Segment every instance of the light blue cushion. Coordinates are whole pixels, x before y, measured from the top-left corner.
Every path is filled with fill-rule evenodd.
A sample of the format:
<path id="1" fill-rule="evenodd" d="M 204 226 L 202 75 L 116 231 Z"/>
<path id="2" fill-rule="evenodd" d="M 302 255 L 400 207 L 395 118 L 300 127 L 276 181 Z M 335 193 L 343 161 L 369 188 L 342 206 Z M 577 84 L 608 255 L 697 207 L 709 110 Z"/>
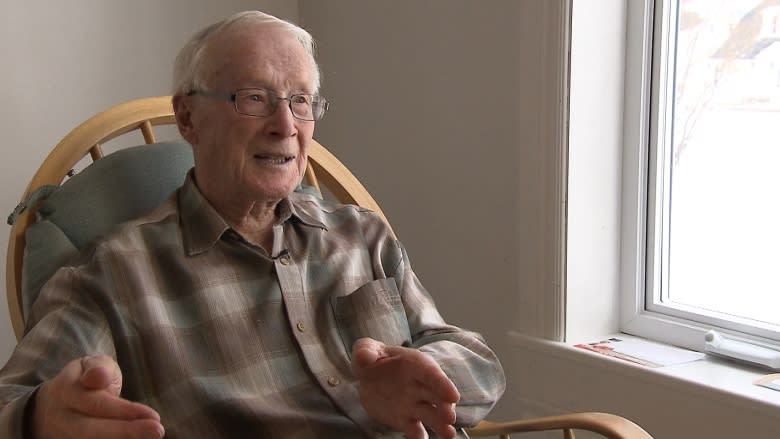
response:
<path id="1" fill-rule="evenodd" d="M 193 165 L 191 146 L 184 142 L 167 142 L 126 148 L 108 155 L 92 164 L 68 180 L 41 203 L 39 210 L 40 216 L 59 226 L 79 250 L 96 237 L 105 234 L 117 224 L 140 216 L 157 206 L 183 183 L 187 172 Z"/>
<path id="2" fill-rule="evenodd" d="M 95 162 L 49 193 L 45 190 L 39 193 L 43 198 L 38 211 L 38 220 L 27 229 L 22 278 L 22 298 L 23 312 L 26 317 L 41 288 L 57 269 L 65 264 L 89 243 L 112 230 L 118 224 L 139 217 L 155 208 L 183 183 L 187 173 L 193 166 L 192 147 L 184 141 L 135 146 L 120 150 Z M 317 190 L 312 187 L 301 185 L 296 190 L 322 197 Z"/>
<path id="3" fill-rule="evenodd" d="M 57 268 L 66 264 L 70 258 L 77 254 L 78 250 L 57 225 L 47 220 L 41 220 L 28 227 L 25 237 L 26 242 L 23 260 L 21 288 L 22 288 L 22 304 L 23 316 L 26 317 L 41 288 Z"/>
<path id="4" fill-rule="evenodd" d="M 156 207 L 183 183 L 187 172 L 193 165 L 191 146 L 184 141 L 135 146 L 123 149 L 98 160 L 68 180 L 42 201 L 38 211 L 39 220 L 29 227 L 25 236 L 26 241 L 22 277 L 22 303 L 25 317 L 43 285 L 59 267 L 63 265 L 94 239 L 105 234 L 118 224 L 140 216 Z"/>

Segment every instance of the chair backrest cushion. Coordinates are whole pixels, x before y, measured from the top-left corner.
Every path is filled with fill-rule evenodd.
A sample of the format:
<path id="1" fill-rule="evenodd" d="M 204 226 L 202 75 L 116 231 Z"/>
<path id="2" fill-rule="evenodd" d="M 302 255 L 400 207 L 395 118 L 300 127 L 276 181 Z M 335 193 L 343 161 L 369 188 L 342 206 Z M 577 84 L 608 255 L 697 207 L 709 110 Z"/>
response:
<path id="1" fill-rule="evenodd" d="M 110 231 L 116 225 L 140 216 L 156 207 L 183 183 L 187 172 L 193 165 L 191 145 L 183 141 L 135 146 L 119 150 L 96 161 L 66 181 L 41 203 L 38 210 L 38 220 L 27 229 L 22 274 L 22 305 L 25 318 L 40 289 L 56 270 L 66 263 L 90 242 Z"/>

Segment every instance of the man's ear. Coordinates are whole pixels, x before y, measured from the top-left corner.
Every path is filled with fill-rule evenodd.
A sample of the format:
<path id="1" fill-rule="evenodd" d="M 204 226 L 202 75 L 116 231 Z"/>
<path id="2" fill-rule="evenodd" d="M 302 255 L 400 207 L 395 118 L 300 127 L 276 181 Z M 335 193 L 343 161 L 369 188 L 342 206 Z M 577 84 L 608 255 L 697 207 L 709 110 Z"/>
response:
<path id="1" fill-rule="evenodd" d="M 192 145 L 197 144 L 197 136 L 192 117 L 191 99 L 189 97 L 179 94 L 173 96 L 172 103 L 177 125 L 181 136 Z"/>

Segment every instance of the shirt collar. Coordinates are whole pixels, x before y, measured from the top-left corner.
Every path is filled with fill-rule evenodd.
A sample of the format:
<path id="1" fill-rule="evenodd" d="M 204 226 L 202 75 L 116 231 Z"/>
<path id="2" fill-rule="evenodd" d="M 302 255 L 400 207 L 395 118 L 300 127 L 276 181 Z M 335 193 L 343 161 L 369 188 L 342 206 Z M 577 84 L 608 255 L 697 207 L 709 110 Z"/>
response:
<path id="1" fill-rule="evenodd" d="M 190 170 L 180 191 L 179 200 L 179 209 L 181 213 L 181 223 L 185 251 L 189 257 L 203 252 L 213 247 L 226 231 L 232 229 L 202 194 L 195 183 L 193 170 Z M 310 211 L 313 207 L 314 196 L 301 192 L 294 192 L 279 203 L 279 220 L 277 224 L 283 224 L 295 221 L 307 226 L 320 228 L 327 231 L 326 226 Z"/>
<path id="2" fill-rule="evenodd" d="M 319 219 L 321 215 L 316 215 L 322 208 L 319 202 L 322 198 L 296 189 L 289 197 L 282 201 L 282 205 L 283 209 L 289 209 L 289 214 L 287 218 L 294 218 L 299 222 L 307 226 L 319 228 L 323 230 L 327 230 L 325 224 Z M 284 214 L 280 214 L 280 218 L 284 218 Z M 285 211 L 281 209 L 280 213 Z"/>
<path id="3" fill-rule="evenodd" d="M 179 198 L 179 209 L 181 213 L 181 221 L 183 244 L 188 257 L 204 252 L 213 246 L 220 238 L 224 232 L 230 229 L 228 225 L 205 198 L 197 187 L 194 180 L 194 171 L 190 170 L 180 191 Z"/>

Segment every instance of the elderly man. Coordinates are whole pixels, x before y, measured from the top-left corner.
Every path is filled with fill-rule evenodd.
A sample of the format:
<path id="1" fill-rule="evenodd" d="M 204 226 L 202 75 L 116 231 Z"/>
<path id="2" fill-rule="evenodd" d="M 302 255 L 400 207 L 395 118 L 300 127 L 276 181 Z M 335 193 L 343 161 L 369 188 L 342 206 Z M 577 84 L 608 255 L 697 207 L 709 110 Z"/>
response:
<path id="1" fill-rule="evenodd" d="M 113 231 L 72 264 L 59 270 L 43 289 L 32 311 L 27 333 L 0 375 L 0 436 L 11 438 L 83 438 L 394 437 L 424 438 L 431 432 L 446 438 L 455 437 L 458 426 L 475 424 L 490 410 L 504 390 L 504 376 L 498 360 L 479 335 L 446 324 L 411 269 L 406 253 L 377 214 L 357 207 L 330 203 L 310 194 L 294 191 L 303 178 L 315 123 L 328 107 L 318 93 L 319 75 L 309 34 L 297 26 L 259 12 L 244 12 L 204 29 L 193 37 L 176 59 L 173 102 L 180 133 L 192 145 L 195 165 L 181 188 L 156 210 Z"/>

